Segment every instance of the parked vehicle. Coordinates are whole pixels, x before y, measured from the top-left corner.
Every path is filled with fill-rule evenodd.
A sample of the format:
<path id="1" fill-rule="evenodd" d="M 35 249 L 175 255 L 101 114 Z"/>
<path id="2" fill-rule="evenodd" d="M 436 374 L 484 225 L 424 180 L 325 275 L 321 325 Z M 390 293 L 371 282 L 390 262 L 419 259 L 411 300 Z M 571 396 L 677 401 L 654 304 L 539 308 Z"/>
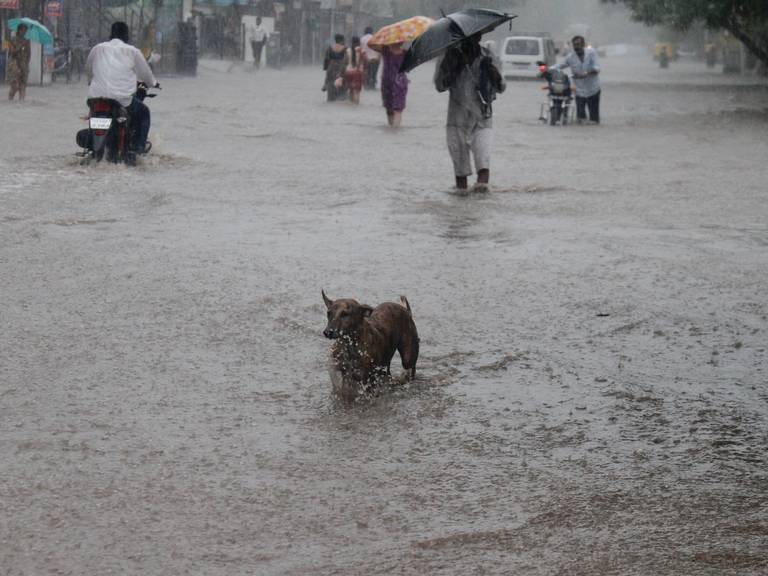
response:
<path id="1" fill-rule="evenodd" d="M 538 62 L 543 62 L 548 66 L 555 65 L 557 53 L 553 39 L 545 35 L 531 35 L 527 36 L 511 36 L 504 39 L 500 57 L 503 68 L 503 73 L 506 78 L 537 78 L 539 74 Z"/>
<path id="2" fill-rule="evenodd" d="M 87 101 L 89 109 L 88 128 L 78 131 L 76 138 L 77 143 L 83 150 L 83 163 L 98 162 L 104 159 L 110 162 L 131 165 L 136 165 L 137 152 L 131 148 L 130 144 L 133 140 L 133 132 L 134 128 L 131 124 L 128 112 L 120 103 L 114 100 L 105 98 L 92 98 Z M 146 98 L 157 96 L 149 93 L 147 85 L 143 83 L 138 83 L 135 97 L 142 101 Z M 151 145 L 148 141 L 148 146 L 142 153 L 149 152 Z"/>
<path id="3" fill-rule="evenodd" d="M 539 120 L 553 126 L 559 124 L 564 126 L 569 123 L 573 97 L 572 92 L 570 79 L 566 72 L 556 69 L 552 70 L 541 61 L 539 64 L 539 76 L 547 81 L 547 86 L 543 88 L 548 91 L 548 102 L 541 105 L 540 115 Z"/>

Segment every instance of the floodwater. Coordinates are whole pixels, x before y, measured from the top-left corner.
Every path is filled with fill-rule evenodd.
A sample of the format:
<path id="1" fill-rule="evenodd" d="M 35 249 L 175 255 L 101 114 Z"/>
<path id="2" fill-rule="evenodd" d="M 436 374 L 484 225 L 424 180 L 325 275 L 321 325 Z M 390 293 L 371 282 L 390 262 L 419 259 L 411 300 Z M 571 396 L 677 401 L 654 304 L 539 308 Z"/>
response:
<path id="1" fill-rule="evenodd" d="M 207 61 L 196 78 L 167 78 L 152 105 L 154 151 L 138 168 L 78 166 L 73 135 L 83 124 L 85 85 L 31 88 L 25 105 L 0 103 L 0 324 L 0 574 L 282 575 L 441 574 L 590 575 L 762 575 L 768 571 L 768 297 L 768 89 L 763 82 L 725 77 L 694 62 L 677 62 L 662 72 L 649 61 L 604 59 L 602 126 L 546 127 L 537 121 L 542 94 L 539 82 L 513 82 L 497 102 L 490 194 L 457 196 L 444 140 L 445 97 L 430 88 L 431 65 L 413 74 L 403 130 L 389 131 L 376 93 L 364 92 L 360 108 L 323 103 L 321 70 L 249 71 Z M 372 305 L 407 295 L 422 339 L 416 382 L 347 406 L 331 397 L 321 287 L 333 298 L 352 297 Z"/>

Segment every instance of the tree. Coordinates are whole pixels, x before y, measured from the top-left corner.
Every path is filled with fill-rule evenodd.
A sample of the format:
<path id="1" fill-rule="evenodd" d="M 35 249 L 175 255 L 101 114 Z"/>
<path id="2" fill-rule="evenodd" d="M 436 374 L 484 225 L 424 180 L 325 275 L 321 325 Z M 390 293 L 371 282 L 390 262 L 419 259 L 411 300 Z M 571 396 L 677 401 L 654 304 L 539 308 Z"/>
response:
<path id="1" fill-rule="evenodd" d="M 726 30 L 745 45 L 758 59 L 768 66 L 768 0 L 603 0 L 604 2 L 625 4 L 631 11 L 635 20 L 651 25 L 666 25 L 679 30 L 688 30 L 694 23 L 701 22 L 709 28 Z"/>

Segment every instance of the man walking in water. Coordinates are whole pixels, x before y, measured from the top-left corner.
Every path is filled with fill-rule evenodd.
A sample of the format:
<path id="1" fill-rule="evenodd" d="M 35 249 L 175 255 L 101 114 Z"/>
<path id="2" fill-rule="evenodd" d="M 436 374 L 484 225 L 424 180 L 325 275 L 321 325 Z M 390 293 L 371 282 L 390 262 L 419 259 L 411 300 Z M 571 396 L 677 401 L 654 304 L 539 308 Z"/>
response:
<path id="1" fill-rule="evenodd" d="M 252 49 L 252 53 L 254 58 L 254 65 L 256 69 L 260 69 L 263 48 L 268 38 L 268 33 L 262 25 L 262 21 L 261 17 L 257 17 L 255 27 L 253 24 L 249 29 L 249 38 Z"/>
<path id="2" fill-rule="evenodd" d="M 377 76 L 380 62 L 380 53 L 368 47 L 368 42 L 373 36 L 373 28 L 369 26 L 365 28 L 364 33 L 360 40 L 360 45 L 365 57 L 365 73 L 364 84 L 365 88 L 371 90 L 376 89 Z"/>
<path id="3" fill-rule="evenodd" d="M 585 108 L 589 110 L 589 120 L 599 125 L 600 121 L 599 107 L 601 91 L 599 77 L 600 68 L 598 64 L 596 51 L 590 47 L 585 47 L 585 38 L 577 35 L 572 38 L 572 45 L 573 51 L 567 56 L 562 64 L 557 64 L 551 68 L 556 69 L 561 69 L 570 67 L 576 89 L 577 122 L 582 123 L 587 119 Z"/>
<path id="4" fill-rule="evenodd" d="M 487 193 L 490 176 L 490 153 L 492 141 L 492 103 L 497 93 L 503 92 L 506 87 L 499 64 L 490 50 L 480 45 L 480 34 L 463 40 L 459 45 L 448 50 L 441 61 L 437 65 L 434 81 L 436 89 L 440 92 L 448 90 L 450 94 L 446 127 L 446 136 L 448 148 L 454 167 L 456 188 L 462 191 L 468 188 L 468 176 L 473 173 L 469 154 L 473 156 L 478 179 L 473 191 Z"/>

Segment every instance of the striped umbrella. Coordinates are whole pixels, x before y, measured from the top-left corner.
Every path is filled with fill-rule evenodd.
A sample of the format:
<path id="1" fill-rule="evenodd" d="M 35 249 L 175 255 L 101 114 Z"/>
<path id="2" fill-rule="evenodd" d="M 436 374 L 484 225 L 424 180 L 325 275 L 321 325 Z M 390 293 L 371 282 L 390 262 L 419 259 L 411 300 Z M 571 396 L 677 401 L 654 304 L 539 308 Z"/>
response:
<path id="1" fill-rule="evenodd" d="M 434 21 L 430 18 L 422 16 L 416 16 L 385 26 L 375 33 L 368 42 L 368 47 L 378 51 L 382 50 L 384 46 L 403 43 L 412 41 L 422 34 Z"/>

